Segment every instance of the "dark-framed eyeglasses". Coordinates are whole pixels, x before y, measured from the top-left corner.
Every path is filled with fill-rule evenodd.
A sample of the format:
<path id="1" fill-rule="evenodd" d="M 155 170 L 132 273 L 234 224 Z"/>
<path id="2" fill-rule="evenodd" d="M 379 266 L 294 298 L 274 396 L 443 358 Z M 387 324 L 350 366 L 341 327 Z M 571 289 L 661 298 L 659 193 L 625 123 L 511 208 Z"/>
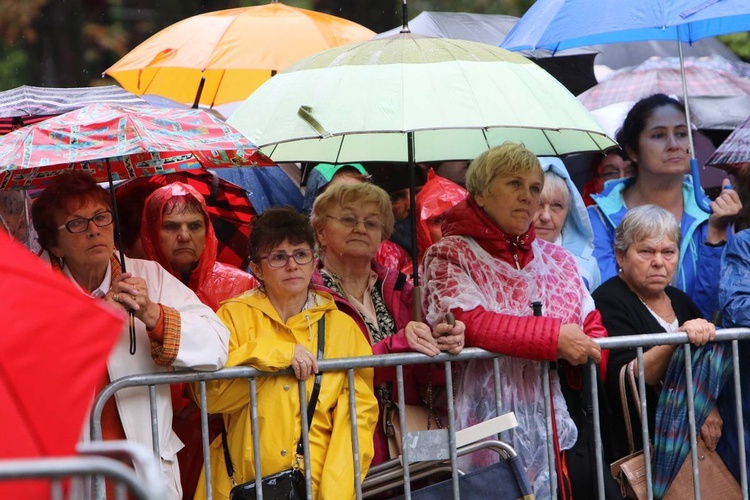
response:
<path id="1" fill-rule="evenodd" d="M 281 268 L 286 266 L 291 257 L 298 265 L 304 265 L 310 263 L 313 259 L 315 255 L 314 251 L 311 249 L 299 249 L 290 254 L 289 254 L 284 251 L 271 252 L 271 253 L 258 257 L 258 259 L 266 259 L 269 265 L 274 268 Z"/>
<path id="2" fill-rule="evenodd" d="M 61 225 L 57 228 L 58 230 L 67 229 L 70 233 L 75 234 L 84 232 L 89 228 L 89 223 L 92 222 L 98 227 L 104 227 L 113 223 L 113 213 L 110 211 L 103 211 L 90 218 L 78 218 L 72 219 Z"/>
<path id="3" fill-rule="evenodd" d="M 367 219 L 361 220 L 353 216 L 346 216 L 338 217 L 330 215 L 326 216 L 335 220 L 336 220 L 344 226 L 351 229 L 357 228 L 361 222 L 367 231 L 371 231 L 382 230 L 383 224 L 380 220 L 376 219 Z"/>

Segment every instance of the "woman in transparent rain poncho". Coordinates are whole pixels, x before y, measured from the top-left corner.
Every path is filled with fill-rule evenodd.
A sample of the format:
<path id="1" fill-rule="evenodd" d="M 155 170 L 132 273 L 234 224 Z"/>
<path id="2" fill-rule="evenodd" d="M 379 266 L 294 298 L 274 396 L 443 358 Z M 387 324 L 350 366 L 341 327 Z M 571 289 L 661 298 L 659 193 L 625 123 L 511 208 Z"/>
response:
<path id="1" fill-rule="evenodd" d="M 548 498 L 550 494 L 542 378 L 549 376 L 555 415 L 556 449 L 571 449 L 577 438 L 577 431 L 568 413 L 556 371 L 542 373 L 542 361 L 565 360 L 576 366 L 591 358 L 598 363 L 603 355 L 591 337 L 607 336 L 599 314 L 580 276 L 574 257 L 561 247 L 535 238 L 532 222 L 538 208 L 544 177 L 539 162 L 532 152 L 519 144 L 507 143 L 483 153 L 472 162 L 467 175 L 468 198 L 446 213 L 443 223 L 443 239 L 428 249 L 423 260 L 426 320 L 436 325 L 449 311 L 466 324 L 466 345 L 501 353 L 502 413 L 514 412 L 520 426 L 508 436 L 518 454 L 537 498 Z M 461 367 L 456 398 L 457 425 L 463 428 L 497 416 L 491 360 L 475 360 Z M 468 468 L 489 464 L 492 454 L 482 452 L 469 457 Z M 542 303 L 542 316 L 533 315 L 531 306 L 536 300 Z"/>

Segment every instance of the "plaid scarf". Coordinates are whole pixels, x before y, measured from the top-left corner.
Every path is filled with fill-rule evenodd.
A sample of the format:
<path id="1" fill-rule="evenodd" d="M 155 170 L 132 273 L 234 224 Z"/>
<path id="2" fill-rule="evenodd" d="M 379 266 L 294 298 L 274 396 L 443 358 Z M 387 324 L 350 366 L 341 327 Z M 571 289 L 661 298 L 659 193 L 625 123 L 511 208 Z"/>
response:
<path id="1" fill-rule="evenodd" d="M 654 439 L 653 474 L 653 490 L 655 499 L 663 497 L 690 452 L 690 442 L 686 395 L 685 352 L 681 345 L 675 349 L 668 366 L 656 411 L 656 419 Z M 719 392 L 732 371 L 731 345 L 715 343 L 692 349 L 692 359 L 694 404 L 696 428 L 698 432 L 715 405 Z"/>

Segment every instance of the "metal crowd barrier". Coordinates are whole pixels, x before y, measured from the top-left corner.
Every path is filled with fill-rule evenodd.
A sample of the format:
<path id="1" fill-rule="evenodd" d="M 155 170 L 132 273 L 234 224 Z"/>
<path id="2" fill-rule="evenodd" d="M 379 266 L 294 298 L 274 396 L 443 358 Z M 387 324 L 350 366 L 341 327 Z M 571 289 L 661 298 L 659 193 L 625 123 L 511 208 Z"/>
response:
<path id="1" fill-rule="evenodd" d="M 258 438 L 256 378 L 292 374 L 291 370 L 269 373 L 249 367 L 232 367 L 213 372 L 178 372 L 129 376 L 112 382 L 98 394 L 91 415 L 91 438 L 95 441 L 101 439 L 101 414 L 106 401 L 116 392 L 126 388 L 147 386 L 150 395 L 152 437 L 155 457 L 159 458 L 156 406 L 156 385 L 177 383 L 199 383 L 200 395 L 202 442 L 206 477 L 211 478 L 211 464 L 209 460 L 208 417 L 206 410 L 206 380 L 247 379 L 249 383 L 250 410 L 254 449 L 255 479 L 259 499 L 263 499 L 260 480 L 263 476 Z M 442 354 L 431 357 L 416 353 L 393 354 L 352 358 L 329 359 L 318 362 L 321 372 L 346 371 L 350 386 L 354 385 L 354 370 L 369 367 L 379 368 L 395 367 L 399 407 L 405 407 L 403 366 L 419 364 L 442 364 L 445 370 L 447 394 L 453 394 L 453 381 L 452 363 L 481 359 L 493 359 L 494 380 L 497 413 L 501 414 L 499 355 L 477 348 L 467 348 L 459 355 Z M 686 333 L 656 333 L 643 335 L 612 337 L 596 340 L 601 347 L 606 349 L 637 348 L 641 404 L 641 414 L 647 414 L 643 356 L 644 348 L 656 345 L 684 344 L 688 385 L 688 403 L 695 498 L 700 499 L 695 421 L 693 406 L 690 347 Z M 737 398 L 737 415 L 741 478 L 743 498 L 747 499 L 747 483 L 744 448 L 744 438 L 739 371 L 738 340 L 750 339 L 750 328 L 718 329 L 715 342 L 731 342 L 734 367 L 734 387 Z M 604 464 L 598 401 L 596 366 L 590 361 L 586 372 L 592 381 L 591 387 L 594 412 L 595 446 L 597 464 L 597 491 L 600 499 L 604 499 L 604 474 L 609 472 L 609 464 Z M 448 397 L 448 460 L 435 461 L 436 468 L 450 471 L 453 487 L 453 498 L 459 499 L 459 477 L 463 473 L 458 469 L 453 399 Z M 411 473 L 416 470 L 423 477 L 424 467 L 415 466 L 409 455 L 410 451 L 404 432 L 401 455 L 403 496 L 407 500 L 411 499 Z M 301 417 L 308 499 L 312 500 L 307 421 Z M 357 432 L 352 432 L 352 440 L 357 500 L 363 499 L 363 485 L 359 476 L 359 446 Z M 552 439 L 551 410 L 548 403 L 545 407 L 548 455 L 553 465 L 555 456 Z M 644 448 L 649 499 L 653 497 L 649 447 Z M 356 404 L 354 391 L 349 391 L 350 427 L 356 429 Z M 556 479 L 554 467 L 550 467 L 550 486 L 552 497 L 556 498 Z M 301 401 L 307 400 L 305 383 L 298 382 Z M 549 389 L 548 377 L 544 376 L 544 399 L 549 402 Z M 213 499 L 211 480 L 205 482 L 207 499 Z M 643 443 L 649 442 L 648 426 L 643 426 Z M 405 412 L 399 412 L 401 428 L 406 429 Z M 102 485 L 98 484 L 94 498 L 103 498 Z M 370 474 L 382 472 L 376 466 Z"/>
<path id="2" fill-rule="evenodd" d="M 161 480 L 160 466 L 149 451 L 139 444 L 125 441 L 107 441 L 103 442 L 80 443 L 77 448 L 78 456 L 0 460 L 0 481 L 17 481 L 43 479 L 50 481 L 50 499 L 61 500 L 72 495 L 77 498 L 85 498 L 86 480 L 98 476 L 116 481 L 117 499 L 126 499 L 128 494 L 141 500 L 156 500 L 164 497 L 164 487 Z M 125 458 L 137 465 L 142 470 L 143 477 L 138 477 L 133 469 L 116 458 Z M 62 480 L 71 478 L 81 480 L 76 484 L 71 484 L 68 489 L 78 493 L 66 492 Z"/>

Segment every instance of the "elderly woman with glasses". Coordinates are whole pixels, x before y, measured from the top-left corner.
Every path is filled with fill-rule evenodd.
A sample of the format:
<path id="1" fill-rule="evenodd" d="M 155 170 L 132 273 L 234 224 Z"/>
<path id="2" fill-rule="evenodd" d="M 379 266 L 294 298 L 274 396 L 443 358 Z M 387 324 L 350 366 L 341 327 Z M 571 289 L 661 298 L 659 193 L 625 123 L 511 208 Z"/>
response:
<path id="1" fill-rule="evenodd" d="M 214 370 L 222 368 L 227 358 L 228 331 L 209 307 L 203 304 L 193 292 L 155 262 L 125 258 L 126 273 L 122 272 L 122 264 L 114 254 L 113 214 L 109 194 L 86 172 L 72 171 L 54 178 L 32 206 L 32 217 L 45 258 L 86 293 L 98 298 L 122 313 L 132 311 L 135 317 L 134 340 L 126 326 L 107 363 L 108 373 L 101 386 L 127 375 L 170 371 L 176 368 Z M 109 399 L 104 408 L 101 420 L 103 439 L 131 439 L 153 449 L 148 388 L 129 388 Z M 169 498 L 182 498 L 176 454 L 183 446 L 172 430 L 172 407 L 169 385 L 155 387 L 159 438 L 158 448 L 162 464 L 161 468 Z"/>
<path id="2" fill-rule="evenodd" d="M 223 303 L 218 313 L 231 332 L 228 366 L 250 365 L 260 370 L 273 372 L 292 367 L 293 374 L 259 379 L 257 391 L 260 455 L 263 475 L 268 476 L 297 465 L 304 470 L 304 462 L 295 452 L 300 437 L 301 415 L 306 413 L 308 401 L 300 401 L 296 380 L 305 381 L 309 399 L 318 370 L 318 337 L 324 335 L 324 359 L 371 355 L 372 351 L 356 322 L 345 313 L 338 310 L 331 294 L 311 286 L 311 280 L 315 267 L 313 231 L 306 217 L 288 208 L 270 208 L 253 220 L 250 247 L 251 270 L 260 282 L 259 287 Z M 373 369 L 355 370 L 354 387 L 349 386 L 346 372 L 327 372 L 322 375 L 317 405 L 309 429 L 310 457 L 313 498 L 354 498 L 354 463 L 348 398 L 351 391 L 356 393 L 357 424 L 359 448 L 359 474 L 364 478 L 372 458 L 372 437 L 377 416 L 377 405 L 373 390 Z M 212 478 L 215 496 L 228 499 L 233 480 L 238 484 L 254 480 L 255 471 L 248 382 L 244 378 L 207 382 L 208 412 L 223 414 L 227 438 L 217 437 L 211 445 Z M 195 498 L 203 498 L 205 487 L 203 473 Z M 228 473 L 226 456 L 231 457 L 232 479 Z M 199 388 L 192 387 L 197 397 Z"/>
<path id="3" fill-rule="evenodd" d="M 317 198 L 313 206 L 312 221 L 320 251 L 319 281 L 352 305 L 366 325 L 366 333 L 375 354 L 417 352 L 432 356 L 444 351 L 458 354 L 463 348 L 463 324 L 458 322 L 453 326 L 441 321 L 433 329 L 425 323 L 414 321 L 412 286 L 403 274 L 396 270 L 383 267 L 374 261 L 380 243 L 392 233 L 394 221 L 389 195 L 380 187 L 370 184 L 343 184 L 331 187 Z M 382 404 L 395 400 L 393 389 L 394 370 L 376 370 L 375 381 Z M 423 383 L 405 387 L 405 396 L 408 404 L 420 404 L 429 385 L 429 379 Z M 388 459 L 388 443 L 380 424 L 375 439 L 375 464 Z M 405 379 L 415 381 L 419 378 L 415 372 L 414 376 L 407 375 Z"/>

